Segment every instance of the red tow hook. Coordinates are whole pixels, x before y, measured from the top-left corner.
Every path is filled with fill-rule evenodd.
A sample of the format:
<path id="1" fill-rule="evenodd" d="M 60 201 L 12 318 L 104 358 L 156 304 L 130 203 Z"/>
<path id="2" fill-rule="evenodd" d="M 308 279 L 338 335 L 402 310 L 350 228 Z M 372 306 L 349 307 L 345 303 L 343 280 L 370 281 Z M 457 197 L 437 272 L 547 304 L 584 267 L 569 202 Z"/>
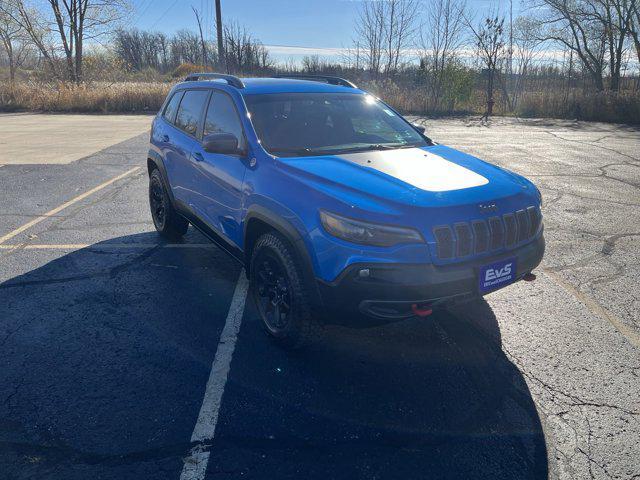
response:
<path id="1" fill-rule="evenodd" d="M 523 280 L 529 282 L 536 280 L 536 275 L 531 272 L 529 272 L 523 276 Z"/>
<path id="2" fill-rule="evenodd" d="M 411 305 L 412 313 L 417 316 L 422 317 L 426 317 L 432 314 L 433 310 L 428 306 L 418 306 L 418 304 L 413 304 Z"/>

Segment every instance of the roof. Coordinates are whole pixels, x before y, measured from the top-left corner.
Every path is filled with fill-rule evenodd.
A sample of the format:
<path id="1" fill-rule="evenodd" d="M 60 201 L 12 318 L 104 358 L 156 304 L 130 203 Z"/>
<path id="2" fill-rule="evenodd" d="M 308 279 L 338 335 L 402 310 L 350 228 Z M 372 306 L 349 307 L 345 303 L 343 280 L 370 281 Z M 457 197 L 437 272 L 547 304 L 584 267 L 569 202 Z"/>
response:
<path id="1" fill-rule="evenodd" d="M 243 95 L 278 93 L 351 93 L 360 94 L 364 93 L 361 89 L 329 84 L 318 81 L 281 78 L 241 78 L 246 87 L 236 90 Z M 211 86 L 212 81 L 225 85 L 227 84 L 221 80 L 205 80 L 199 81 L 184 82 L 180 86 L 197 87 L 202 87 Z"/>

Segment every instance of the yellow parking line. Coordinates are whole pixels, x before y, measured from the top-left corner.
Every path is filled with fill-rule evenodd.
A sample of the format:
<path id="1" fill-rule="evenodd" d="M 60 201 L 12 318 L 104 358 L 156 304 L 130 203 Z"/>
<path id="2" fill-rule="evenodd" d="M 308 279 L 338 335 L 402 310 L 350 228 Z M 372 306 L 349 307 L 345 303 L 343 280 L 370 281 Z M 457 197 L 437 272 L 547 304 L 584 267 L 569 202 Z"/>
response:
<path id="1" fill-rule="evenodd" d="M 141 167 L 135 167 L 99 185 L 68 201 L 36 218 L 16 229 L 1 237 L 0 238 L 0 244 L 2 244 L 18 235 L 28 229 L 65 209 L 70 206 L 82 200 L 121 179 L 141 169 Z"/>
<path id="2" fill-rule="evenodd" d="M 557 273 L 546 267 L 542 267 L 542 271 L 552 279 L 557 284 L 583 304 L 594 314 L 606 320 L 634 346 L 640 349 L 640 335 L 610 312 L 599 304 L 596 300 L 585 294 L 579 290 L 563 278 Z"/>
<path id="3" fill-rule="evenodd" d="M 177 244 L 134 243 L 98 243 L 94 244 L 8 244 L 0 245 L 0 250 L 13 250 L 17 249 L 30 250 L 69 250 L 89 248 L 96 249 L 145 249 L 157 247 L 164 248 L 186 249 L 193 248 L 217 248 L 215 244 L 211 243 Z"/>

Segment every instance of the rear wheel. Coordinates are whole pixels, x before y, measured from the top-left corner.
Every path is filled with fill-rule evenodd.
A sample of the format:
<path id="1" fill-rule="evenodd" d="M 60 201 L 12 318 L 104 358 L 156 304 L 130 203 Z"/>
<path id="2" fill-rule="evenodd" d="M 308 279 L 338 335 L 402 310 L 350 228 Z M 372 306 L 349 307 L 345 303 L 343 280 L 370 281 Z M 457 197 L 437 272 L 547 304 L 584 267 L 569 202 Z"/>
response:
<path id="1" fill-rule="evenodd" d="M 151 213 L 155 228 L 160 234 L 169 239 L 174 240 L 180 239 L 187 231 L 188 227 L 188 222 L 177 213 L 174 208 L 169 197 L 162 177 L 158 169 L 154 169 L 150 174 L 149 191 L 149 201 Z"/>
<path id="2" fill-rule="evenodd" d="M 251 292 L 265 329 L 281 346 L 292 349 L 304 347 L 318 340 L 323 332 L 319 321 L 313 314 L 306 286 L 302 278 L 301 270 L 290 246 L 281 236 L 273 231 L 260 236 L 253 249 L 250 267 L 250 276 Z"/>

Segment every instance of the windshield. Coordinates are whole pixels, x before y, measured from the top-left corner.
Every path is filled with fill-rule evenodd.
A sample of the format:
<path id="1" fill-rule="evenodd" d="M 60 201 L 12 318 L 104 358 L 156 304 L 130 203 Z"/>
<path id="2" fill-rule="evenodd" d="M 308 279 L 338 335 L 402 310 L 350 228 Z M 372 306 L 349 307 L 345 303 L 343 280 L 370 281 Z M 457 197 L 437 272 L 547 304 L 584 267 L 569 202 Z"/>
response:
<path id="1" fill-rule="evenodd" d="M 273 155 L 286 157 L 344 153 L 360 151 L 425 146 L 428 142 L 412 126 L 381 102 L 369 95 L 345 93 L 328 94 L 324 93 L 284 93 L 274 94 L 246 95 L 245 99 L 255 129 L 264 148 Z"/>

